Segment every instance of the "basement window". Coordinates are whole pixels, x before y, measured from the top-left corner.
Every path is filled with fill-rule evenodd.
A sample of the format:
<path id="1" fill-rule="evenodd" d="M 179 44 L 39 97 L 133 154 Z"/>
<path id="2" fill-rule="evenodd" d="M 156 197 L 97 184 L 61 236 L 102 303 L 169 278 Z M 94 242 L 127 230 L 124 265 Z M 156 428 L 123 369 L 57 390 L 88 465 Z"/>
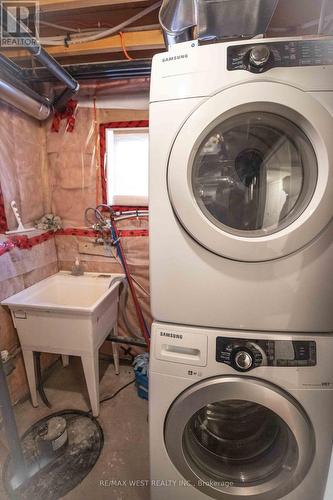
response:
<path id="1" fill-rule="evenodd" d="M 123 129 L 117 128 L 113 129 L 109 128 L 106 131 L 106 166 L 107 188 L 107 201 L 109 205 L 142 206 L 148 206 L 148 161 L 149 143 L 148 128 L 130 128 Z"/>

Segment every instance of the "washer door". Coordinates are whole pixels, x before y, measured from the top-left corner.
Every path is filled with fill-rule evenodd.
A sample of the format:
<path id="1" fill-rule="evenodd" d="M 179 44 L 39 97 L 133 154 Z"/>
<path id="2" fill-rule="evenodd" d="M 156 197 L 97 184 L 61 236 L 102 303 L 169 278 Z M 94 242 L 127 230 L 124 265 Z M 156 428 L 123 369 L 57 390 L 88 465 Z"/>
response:
<path id="1" fill-rule="evenodd" d="M 332 204 L 333 194 L 333 169 L 330 162 L 333 157 L 333 142 L 330 135 L 333 128 L 333 119 L 330 113 L 311 95 L 293 87 L 277 83 L 253 82 L 229 88 L 208 99 L 195 110 L 186 121 L 176 138 L 171 151 L 168 166 L 168 186 L 170 199 L 175 213 L 186 231 L 200 244 L 216 254 L 235 260 L 246 261 L 263 261 L 276 259 L 297 251 L 314 239 L 329 222 L 333 214 Z"/>
<path id="2" fill-rule="evenodd" d="M 306 475 L 312 462 L 315 450 L 315 441 L 313 428 L 305 412 L 293 398 L 279 388 L 258 379 L 247 377 L 231 377 L 227 376 L 208 379 L 191 387 L 180 395 L 171 406 L 165 421 L 165 444 L 170 458 L 174 465 L 186 480 L 212 498 L 219 499 L 245 497 L 252 500 L 274 500 L 285 496 L 299 485 Z"/>

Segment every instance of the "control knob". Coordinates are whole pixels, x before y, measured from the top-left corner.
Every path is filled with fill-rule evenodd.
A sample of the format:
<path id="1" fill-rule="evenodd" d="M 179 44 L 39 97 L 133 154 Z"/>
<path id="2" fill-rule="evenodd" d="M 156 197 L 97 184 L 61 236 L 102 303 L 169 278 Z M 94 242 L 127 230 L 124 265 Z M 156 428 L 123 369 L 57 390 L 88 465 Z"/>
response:
<path id="1" fill-rule="evenodd" d="M 270 58 L 271 54 L 270 48 L 268 46 L 264 45 L 257 45 L 250 51 L 249 60 L 250 64 L 255 67 L 260 68 L 266 65 L 268 62 Z"/>
<path id="2" fill-rule="evenodd" d="M 246 372 L 250 370 L 259 366 L 262 362 L 262 356 L 261 352 L 254 347 L 240 346 L 233 351 L 231 355 L 231 364 L 236 371 Z"/>

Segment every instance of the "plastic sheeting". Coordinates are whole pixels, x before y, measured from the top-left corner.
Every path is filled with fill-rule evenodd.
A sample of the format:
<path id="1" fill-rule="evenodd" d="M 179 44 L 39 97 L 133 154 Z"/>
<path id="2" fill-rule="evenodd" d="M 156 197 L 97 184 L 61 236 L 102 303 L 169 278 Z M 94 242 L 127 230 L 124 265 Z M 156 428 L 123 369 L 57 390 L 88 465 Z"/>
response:
<path id="1" fill-rule="evenodd" d="M 80 249 L 85 244 L 91 244 L 94 240 L 88 237 L 66 236 L 56 235 L 56 242 L 59 267 L 64 270 L 70 270 L 77 255 L 80 255 L 80 261 L 86 272 L 115 273 L 123 272 L 121 266 L 117 260 L 113 257 L 116 254 L 114 248 L 112 252 L 113 256 L 98 255 L 89 255 L 89 253 L 80 253 Z M 123 247 L 131 274 L 135 281 L 134 285 L 136 289 L 139 302 L 142 308 L 144 316 L 149 327 L 152 321 L 150 310 L 149 269 L 149 261 L 148 236 L 140 236 L 138 237 L 126 237 L 122 238 Z M 118 222 L 117 227 L 124 229 L 145 229 L 148 225 L 148 221 L 143 219 L 135 220 L 136 219 Z M 140 335 L 140 331 L 132 299 L 129 293 L 127 312 L 132 329 Z M 124 336 L 130 335 L 120 314 L 119 321 L 119 335 Z M 103 246 L 101 246 L 101 253 L 103 253 Z"/>
<path id="2" fill-rule="evenodd" d="M 84 219 L 84 212 L 87 207 L 94 207 L 102 202 L 101 182 L 99 156 L 100 139 L 99 134 L 99 125 L 104 123 L 143 120 L 148 120 L 148 110 L 128 109 L 103 109 L 93 106 L 91 100 L 91 107 L 87 108 L 79 105 L 75 114 L 75 127 L 73 132 L 66 132 L 66 123 L 62 122 L 59 133 L 51 132 L 50 125 L 47 124 L 46 144 L 49 178 L 49 192 L 51 203 L 51 211 L 62 218 L 64 227 L 83 227 L 87 224 Z M 70 270 L 78 253 L 85 270 L 89 272 L 122 272 L 120 265 L 116 260 L 107 256 L 99 255 L 80 254 L 79 242 L 93 243 L 94 238 L 63 235 L 56 235 L 56 243 L 58 255 L 59 269 Z M 126 257 L 133 277 L 142 286 L 135 285 L 138 293 L 138 298 L 148 325 L 150 326 L 152 320 L 150 312 L 149 282 L 148 236 L 122 238 Z M 129 229 L 148 229 L 148 220 L 135 220 L 120 221 L 117 227 Z M 129 296 L 127 312 L 133 328 L 139 332 L 134 306 Z M 130 335 L 121 319 L 119 323 L 119 334 L 125 336 Z"/>
<path id="3" fill-rule="evenodd" d="M 12 200 L 16 201 L 24 223 L 31 225 L 46 213 L 51 212 L 62 217 L 65 228 L 85 227 L 84 212 L 87 207 L 94 207 L 101 202 L 101 185 L 99 155 L 99 124 L 115 121 L 144 120 L 148 118 L 148 110 L 110 109 L 101 109 L 78 107 L 75 117 L 76 121 L 74 130 L 71 134 L 65 130 L 66 123 L 62 121 L 59 133 L 51 132 L 51 120 L 42 125 L 35 120 L 0 102 L 0 179 L 9 229 L 16 228 L 16 223 L 9 204 Z M 80 253 L 79 242 L 86 241 L 92 243 L 95 239 L 87 237 L 69 236 L 65 234 L 54 238 L 29 250 L 13 249 L 0 257 L 0 300 L 21 290 L 62 269 L 70 270 L 76 255 Z M 136 285 L 138 296 L 147 324 L 151 323 L 149 292 L 148 237 L 124 237 L 123 242 L 131 273 L 139 285 Z M 80 257 L 86 271 L 99 272 L 121 271 L 120 264 L 108 256 L 81 254 Z M 20 346 L 8 311 L 0 307 L 0 326 L 3 333 L 0 349 L 15 350 Z M 20 399 L 27 391 L 25 375 L 21 358 L 19 354 L 10 383 L 13 401 Z M 119 227 L 129 229 L 146 229 L 148 225 L 147 220 L 121 221 Z M 128 315 L 134 330 L 140 332 L 131 298 L 128 300 Z M 129 333 L 121 319 L 119 335 L 129 336 Z M 49 364 L 54 361 L 54 357 L 45 356 L 45 363 Z M 104 351 L 110 349 L 106 344 Z M 133 353 L 138 350 L 133 347 Z"/>
<path id="4" fill-rule="evenodd" d="M 2 189 L 7 220 L 10 229 L 15 229 L 16 223 L 10 204 L 12 200 L 16 201 L 19 210 L 24 224 L 33 225 L 34 220 L 41 217 L 45 212 L 46 207 L 45 192 L 45 176 L 43 156 L 43 141 L 44 131 L 40 124 L 35 120 L 3 103 L 0 103 L 0 181 Z"/>
<path id="5" fill-rule="evenodd" d="M 51 211 L 62 218 L 65 227 L 85 227 L 84 214 L 85 207 L 93 207 L 102 202 L 99 157 L 99 124 L 114 121 L 120 121 L 142 119 L 147 119 L 147 110 L 112 110 L 96 109 L 96 121 L 94 108 L 84 108 L 79 106 L 75 114 L 76 121 L 74 131 L 67 133 L 65 121 L 61 125 L 59 133 L 51 132 L 50 125 L 47 123 L 47 140 L 46 144 L 49 174 L 51 206 Z"/>

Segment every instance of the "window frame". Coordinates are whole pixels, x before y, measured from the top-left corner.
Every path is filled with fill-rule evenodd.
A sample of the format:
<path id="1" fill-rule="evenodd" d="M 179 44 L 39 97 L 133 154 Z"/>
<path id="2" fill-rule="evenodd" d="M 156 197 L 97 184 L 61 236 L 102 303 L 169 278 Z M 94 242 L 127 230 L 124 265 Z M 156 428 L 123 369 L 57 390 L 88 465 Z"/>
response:
<path id="1" fill-rule="evenodd" d="M 106 129 L 126 129 L 145 128 L 149 129 L 149 120 L 138 120 L 136 121 L 126 121 L 112 122 L 100 124 L 99 130 L 100 134 L 100 171 L 102 194 L 102 203 L 108 205 L 107 194 L 106 160 Z M 111 205 L 114 210 L 130 210 L 147 209 L 148 205 L 142 206 Z"/>

